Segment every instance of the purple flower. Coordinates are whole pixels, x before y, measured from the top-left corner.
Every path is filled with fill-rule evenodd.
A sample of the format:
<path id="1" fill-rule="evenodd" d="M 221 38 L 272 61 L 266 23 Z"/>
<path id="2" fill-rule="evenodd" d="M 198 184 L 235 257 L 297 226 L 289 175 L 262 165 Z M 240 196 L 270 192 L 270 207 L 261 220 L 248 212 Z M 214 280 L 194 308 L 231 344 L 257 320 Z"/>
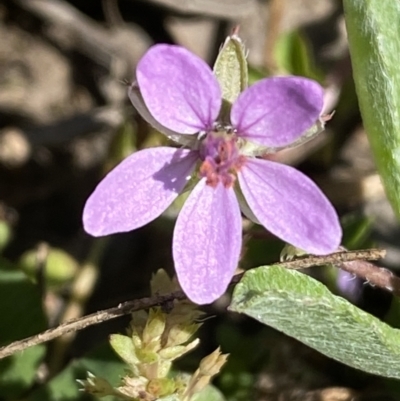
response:
<path id="1" fill-rule="evenodd" d="M 222 103 L 220 86 L 212 71 L 206 63 L 182 47 L 168 45 L 156 45 L 146 53 L 137 66 L 137 81 L 144 104 L 140 105 L 132 87 L 130 93 L 131 99 L 143 115 L 162 131 L 171 137 L 192 137 L 190 149 L 163 147 L 142 150 L 131 155 L 106 176 L 87 201 L 83 216 L 85 230 L 95 236 L 128 231 L 141 227 L 158 217 L 175 199 L 194 175 L 199 179 L 178 216 L 173 237 L 173 256 L 179 281 L 184 291 L 192 301 L 201 304 L 210 303 L 224 293 L 238 264 L 241 248 L 241 212 L 285 241 L 312 254 L 326 254 L 336 250 L 341 241 L 341 230 L 337 215 L 328 200 L 310 179 L 291 167 L 246 155 L 245 146 L 249 141 L 268 148 L 285 146 L 295 141 L 318 120 L 323 106 L 323 89 L 314 81 L 297 77 L 278 77 L 261 80 L 241 93 L 231 109 L 229 119 L 220 117 Z"/>
<path id="2" fill-rule="evenodd" d="M 337 288 L 340 294 L 347 299 L 356 304 L 361 301 L 363 288 L 365 281 L 358 277 L 353 274 L 341 269 L 339 269 L 336 279 Z M 346 262 L 346 264 L 357 264 L 358 261 L 354 262 Z"/>

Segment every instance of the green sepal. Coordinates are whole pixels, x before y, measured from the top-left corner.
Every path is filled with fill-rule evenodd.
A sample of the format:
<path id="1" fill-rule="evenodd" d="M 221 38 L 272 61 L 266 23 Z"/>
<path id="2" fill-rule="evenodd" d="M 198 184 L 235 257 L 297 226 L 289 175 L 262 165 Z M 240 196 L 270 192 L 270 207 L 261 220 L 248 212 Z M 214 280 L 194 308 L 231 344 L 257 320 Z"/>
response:
<path id="1" fill-rule="evenodd" d="M 248 84 L 248 69 L 244 45 L 239 37 L 235 33 L 226 39 L 218 55 L 213 69 L 221 88 L 222 94 L 222 99 L 229 104 L 233 104 L 241 92 L 247 88 Z"/>

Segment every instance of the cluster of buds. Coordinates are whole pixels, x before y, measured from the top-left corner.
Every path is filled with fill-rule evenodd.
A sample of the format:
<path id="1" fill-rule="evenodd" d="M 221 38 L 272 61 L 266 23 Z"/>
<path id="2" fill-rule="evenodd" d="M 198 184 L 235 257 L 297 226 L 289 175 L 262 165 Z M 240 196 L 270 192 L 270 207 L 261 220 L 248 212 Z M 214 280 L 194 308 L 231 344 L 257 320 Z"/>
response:
<path id="1" fill-rule="evenodd" d="M 95 376 L 89 372 L 87 379 L 80 381 L 84 391 L 100 397 L 111 395 L 124 400 L 139 401 L 169 400 L 180 401 L 188 401 L 196 394 L 202 391 L 219 371 L 226 361 L 228 355 L 223 355 L 218 349 L 208 356 L 201 360 L 199 367 L 193 375 L 183 374 L 171 375 L 172 362 L 176 359 L 189 352 L 199 344 L 199 338 L 192 338 L 200 326 L 199 320 L 202 314 L 192 302 L 185 301 L 174 301 L 172 309 L 167 312 L 161 307 L 152 308 L 148 312 L 142 311 L 134 312 L 127 335 L 114 334 L 110 338 L 110 343 L 113 349 L 127 365 L 129 369 L 119 386 L 113 387 L 106 379 Z M 152 294 L 159 294 L 171 292 L 178 289 L 177 282 L 170 280 L 165 271 L 159 270 L 152 281 Z"/>

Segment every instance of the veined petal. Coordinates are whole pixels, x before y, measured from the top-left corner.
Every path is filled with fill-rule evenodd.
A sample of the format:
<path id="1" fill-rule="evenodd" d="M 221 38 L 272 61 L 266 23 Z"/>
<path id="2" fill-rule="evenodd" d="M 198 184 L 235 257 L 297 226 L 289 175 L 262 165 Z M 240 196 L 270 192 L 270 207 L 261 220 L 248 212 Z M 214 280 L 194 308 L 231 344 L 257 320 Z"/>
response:
<path id="1" fill-rule="evenodd" d="M 270 147 L 275 147 L 289 145 L 301 136 L 303 132 L 312 126 L 318 119 L 323 107 L 323 88 L 316 82 L 309 79 L 297 77 L 275 77 L 261 80 L 244 91 L 233 105 L 231 112 L 231 121 L 240 136 L 258 144 Z"/>
<path id="2" fill-rule="evenodd" d="M 94 236 L 101 236 L 119 232 L 131 231 L 148 223 L 156 218 L 170 205 L 183 189 L 195 166 L 198 156 L 196 152 L 166 147 L 148 148 L 134 153 L 123 161 L 116 167 L 102 180 L 86 202 L 83 214 L 83 222 L 85 231 Z"/>
<path id="3" fill-rule="evenodd" d="M 240 187 L 250 208 L 262 225 L 275 235 L 292 245 L 312 254 L 323 255 L 336 251 L 340 244 L 342 233 L 337 214 L 329 201 L 317 186 L 307 177 L 292 167 L 269 161 L 258 159 L 249 159 L 238 175 Z"/>
<path id="4" fill-rule="evenodd" d="M 219 113 L 221 105 L 221 89 L 209 66 L 201 59 L 187 50 L 179 46 L 161 44 L 151 47 L 138 63 L 136 74 L 139 87 L 145 103 L 150 112 L 157 121 L 168 129 L 184 134 L 193 134 L 200 131 L 211 128 Z"/>
<path id="5" fill-rule="evenodd" d="M 232 188 L 225 188 L 222 184 L 218 184 L 216 188 L 206 185 L 204 178 L 196 186 L 185 203 L 178 217 L 174 231 L 173 244 L 173 254 L 178 280 L 183 290 L 192 301 L 199 304 L 207 304 L 213 302 L 225 292 L 237 266 L 241 249 L 241 218 L 239 206 Z"/>
<path id="6" fill-rule="evenodd" d="M 192 149 L 196 147 L 197 138 L 193 135 L 185 135 L 171 130 L 165 127 L 156 120 L 151 114 L 144 102 L 143 98 L 137 85 L 137 82 L 133 82 L 129 88 L 128 95 L 134 107 L 144 120 L 152 126 L 158 131 L 165 135 L 170 139 L 186 147 L 190 147 Z"/>

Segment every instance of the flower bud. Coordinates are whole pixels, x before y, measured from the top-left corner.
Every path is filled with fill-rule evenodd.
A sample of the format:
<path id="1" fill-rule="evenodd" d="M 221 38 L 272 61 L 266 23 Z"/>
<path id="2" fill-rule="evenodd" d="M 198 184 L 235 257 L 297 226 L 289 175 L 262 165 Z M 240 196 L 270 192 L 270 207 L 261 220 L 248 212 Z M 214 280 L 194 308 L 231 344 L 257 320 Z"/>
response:
<path id="1" fill-rule="evenodd" d="M 159 354 L 161 358 L 172 361 L 189 352 L 198 345 L 200 341 L 199 339 L 196 339 L 186 345 L 179 345 L 166 348 L 163 349 L 159 351 Z"/>
<path id="2" fill-rule="evenodd" d="M 160 343 L 161 336 L 164 331 L 166 323 L 166 317 L 165 313 L 161 311 L 161 308 L 152 308 L 149 312 L 147 323 L 143 331 L 143 335 L 142 339 L 144 344 L 155 343 L 155 342 Z"/>
<path id="3" fill-rule="evenodd" d="M 221 354 L 219 347 L 215 351 L 201 360 L 199 368 L 199 371 L 201 375 L 213 376 L 219 373 L 219 372 L 222 367 L 226 362 L 228 354 Z"/>
<path id="4" fill-rule="evenodd" d="M 199 328 L 201 324 L 194 323 L 190 324 L 181 324 L 173 325 L 170 329 L 168 333 L 167 343 L 166 346 L 169 347 L 182 344 L 189 340 Z"/>
<path id="5" fill-rule="evenodd" d="M 171 394 L 175 391 L 176 387 L 173 379 L 165 378 L 166 377 L 162 378 L 159 378 L 150 380 L 147 386 L 147 391 L 152 395 L 157 398 L 170 394 Z"/>
<path id="6" fill-rule="evenodd" d="M 135 351 L 135 347 L 131 337 L 126 336 L 118 334 L 114 334 L 110 336 L 110 345 L 122 360 L 128 364 L 130 368 L 134 371 L 136 370 L 136 364 L 139 362 Z"/>
<path id="7" fill-rule="evenodd" d="M 81 389 L 96 396 L 101 397 L 109 395 L 114 395 L 115 391 L 111 385 L 106 379 L 99 377 L 94 376 L 91 372 L 87 372 L 87 380 L 77 380 L 79 384 L 81 384 L 83 388 Z"/>

